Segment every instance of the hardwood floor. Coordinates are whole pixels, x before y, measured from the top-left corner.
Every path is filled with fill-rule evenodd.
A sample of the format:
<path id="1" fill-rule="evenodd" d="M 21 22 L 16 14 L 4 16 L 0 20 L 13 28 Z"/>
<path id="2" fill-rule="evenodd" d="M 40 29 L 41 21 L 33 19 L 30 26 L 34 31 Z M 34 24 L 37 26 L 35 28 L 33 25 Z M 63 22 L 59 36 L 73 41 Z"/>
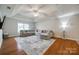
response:
<path id="1" fill-rule="evenodd" d="M 79 46 L 76 41 L 71 40 L 67 40 L 66 38 L 66 40 L 62 39 L 58 39 L 53 43 L 55 44 L 52 44 L 44 54 L 45 55 L 79 55 Z"/>
<path id="2" fill-rule="evenodd" d="M 54 44 L 51 45 L 43 55 L 79 55 L 79 46 L 76 42 L 76 41 L 66 39 L 66 40 L 58 38 L 56 38 L 56 42 L 55 40 Z M 0 49 L 0 55 L 26 55 L 26 54 L 23 50 L 18 48 L 17 45 L 17 44 L 14 38 L 9 38 L 4 40 L 1 48 Z"/>
<path id="3" fill-rule="evenodd" d="M 26 55 L 26 54 L 23 50 L 18 48 L 17 45 L 16 40 L 15 42 L 14 38 L 9 38 L 4 40 L 1 48 L 0 49 L 0 55 Z"/>

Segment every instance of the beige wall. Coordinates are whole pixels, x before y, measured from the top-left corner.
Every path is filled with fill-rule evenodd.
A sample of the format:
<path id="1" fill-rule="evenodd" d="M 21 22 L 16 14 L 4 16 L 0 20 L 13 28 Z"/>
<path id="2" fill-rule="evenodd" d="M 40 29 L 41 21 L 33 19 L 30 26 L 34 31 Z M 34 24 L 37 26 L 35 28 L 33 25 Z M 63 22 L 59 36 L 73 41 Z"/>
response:
<path id="1" fill-rule="evenodd" d="M 45 20 L 41 19 L 42 20 L 44 21 L 40 21 L 36 23 L 36 28 L 41 30 L 53 30 L 54 31 L 56 36 L 61 37 L 62 37 L 62 31 L 61 24 L 64 19 L 65 22 L 68 21 L 67 25 L 69 26 L 66 28 L 66 38 L 71 38 L 77 40 L 79 40 L 79 15 L 75 15 L 71 17 L 66 17 L 61 19 L 55 18 L 47 19 L 43 19 Z M 21 21 L 20 20 L 16 20 L 11 18 L 6 18 L 6 20 L 4 24 L 3 29 L 4 33 L 6 33 L 6 32 L 10 34 L 11 35 L 18 35 L 17 30 L 17 22 Z M 29 24 L 33 27 L 30 28 L 35 29 L 35 27 L 32 26 L 35 26 L 34 23 L 26 22 L 27 23 L 31 23 Z M 24 20 L 24 22 L 25 22 L 25 21 Z"/>
<path id="2" fill-rule="evenodd" d="M 79 40 L 79 15 L 76 15 L 72 16 L 69 20 L 69 24 L 68 22 L 69 26 L 67 30 L 67 34 L 69 38 L 71 38 Z"/>
<path id="3" fill-rule="evenodd" d="M 62 31 L 61 31 L 60 27 L 59 23 L 60 24 L 59 20 L 55 18 L 51 18 L 53 19 L 47 19 L 43 21 L 39 22 L 36 24 L 36 28 L 40 30 L 53 30 L 56 36 L 61 37 L 62 35 L 61 36 Z"/>
<path id="4" fill-rule="evenodd" d="M 18 24 L 19 22 L 26 23 L 30 25 L 30 29 L 33 29 L 31 30 L 35 29 L 35 25 L 34 22 L 27 21 L 25 20 L 24 22 L 22 18 L 22 20 L 18 20 L 13 18 L 6 18 L 3 26 L 3 32 L 6 33 L 7 33 L 11 36 L 18 36 L 19 35 L 18 30 Z"/>
<path id="5" fill-rule="evenodd" d="M 60 19 L 55 18 L 53 19 L 54 18 L 50 19 L 47 20 L 42 22 L 39 22 L 36 24 L 36 28 L 39 29 L 44 30 L 42 29 L 47 30 L 53 30 L 54 31 L 56 36 L 61 37 L 62 37 L 62 33 L 63 29 L 62 30 L 61 25 L 63 21 L 63 19 L 65 23 L 67 20 L 67 25 L 68 25 L 66 29 L 66 38 L 71 38 L 75 40 L 79 40 L 79 16 L 77 15 L 74 16 L 70 17 L 67 17 Z"/>

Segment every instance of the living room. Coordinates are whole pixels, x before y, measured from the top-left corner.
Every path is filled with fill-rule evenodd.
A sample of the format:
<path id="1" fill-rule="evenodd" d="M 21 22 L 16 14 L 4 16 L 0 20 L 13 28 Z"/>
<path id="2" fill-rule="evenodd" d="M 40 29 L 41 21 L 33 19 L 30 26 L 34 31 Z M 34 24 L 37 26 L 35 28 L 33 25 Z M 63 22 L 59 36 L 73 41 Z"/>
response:
<path id="1" fill-rule="evenodd" d="M 79 27 L 78 29 L 79 24 L 78 21 L 79 23 L 78 17 L 79 19 L 79 13 L 78 15 L 79 11 L 78 12 L 79 8 L 79 5 L 72 5 L 74 4 L 70 5 L 66 4 L 68 5 L 59 4 L 61 5 L 53 4 L 25 4 L 3 4 L 1 5 L 0 6 L 0 30 L 1 28 L 0 33 L 0 42 L 2 43 L 0 43 L 2 47 L 5 47 L 5 45 L 9 45 L 12 43 L 10 43 L 9 39 L 13 41 L 14 43 L 13 42 L 13 46 L 15 42 L 13 40 L 16 40 L 17 45 L 14 45 L 17 46 L 18 44 L 18 49 L 19 48 L 23 50 L 26 54 L 31 55 L 37 55 L 44 54 L 45 52 L 55 41 L 55 39 L 65 39 L 63 40 L 67 39 L 76 41 L 77 42 L 72 44 L 76 45 L 75 44 L 78 46 L 79 44 Z M 79 50 L 77 53 L 73 53 L 61 52 L 63 53 L 55 52 L 54 54 L 58 53 L 59 54 L 79 54 Z M 1 51 L 3 50 L 4 51 L 6 50 L 6 52 L 2 52 L 0 53 L 5 54 L 9 54 L 7 49 L 2 48 L 2 50 Z M 69 44 L 71 48 L 71 44 L 69 42 Z M 54 39 L 54 40 L 50 40 L 50 39 Z M 4 42 L 8 41 L 7 42 L 7 43 Z M 59 44 L 59 43 L 60 42 L 56 43 Z M 9 42 L 10 44 L 8 44 Z M 14 47 L 12 47 L 14 48 L 16 47 Z M 11 47 L 10 49 L 12 49 Z M 15 49 L 16 50 L 17 48 Z M 68 50 L 69 52 L 69 49 Z"/>

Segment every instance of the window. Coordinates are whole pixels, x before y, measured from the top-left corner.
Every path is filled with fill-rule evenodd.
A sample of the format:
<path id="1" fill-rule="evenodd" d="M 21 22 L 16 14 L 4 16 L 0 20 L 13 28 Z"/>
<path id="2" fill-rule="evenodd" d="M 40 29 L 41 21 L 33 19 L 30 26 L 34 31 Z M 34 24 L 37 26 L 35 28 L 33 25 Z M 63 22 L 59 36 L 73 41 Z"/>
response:
<path id="1" fill-rule="evenodd" d="M 29 30 L 29 24 L 22 23 L 18 23 L 18 32 L 20 32 L 20 30 Z"/>

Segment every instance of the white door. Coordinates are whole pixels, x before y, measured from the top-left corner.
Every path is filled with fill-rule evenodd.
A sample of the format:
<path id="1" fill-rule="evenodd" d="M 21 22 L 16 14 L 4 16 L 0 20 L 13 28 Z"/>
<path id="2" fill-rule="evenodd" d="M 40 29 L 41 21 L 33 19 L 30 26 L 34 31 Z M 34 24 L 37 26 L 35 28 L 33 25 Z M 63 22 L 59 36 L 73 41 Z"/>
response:
<path id="1" fill-rule="evenodd" d="M 0 47 L 1 49 L 2 42 L 3 38 L 2 40 L 2 30 L 0 30 Z"/>

